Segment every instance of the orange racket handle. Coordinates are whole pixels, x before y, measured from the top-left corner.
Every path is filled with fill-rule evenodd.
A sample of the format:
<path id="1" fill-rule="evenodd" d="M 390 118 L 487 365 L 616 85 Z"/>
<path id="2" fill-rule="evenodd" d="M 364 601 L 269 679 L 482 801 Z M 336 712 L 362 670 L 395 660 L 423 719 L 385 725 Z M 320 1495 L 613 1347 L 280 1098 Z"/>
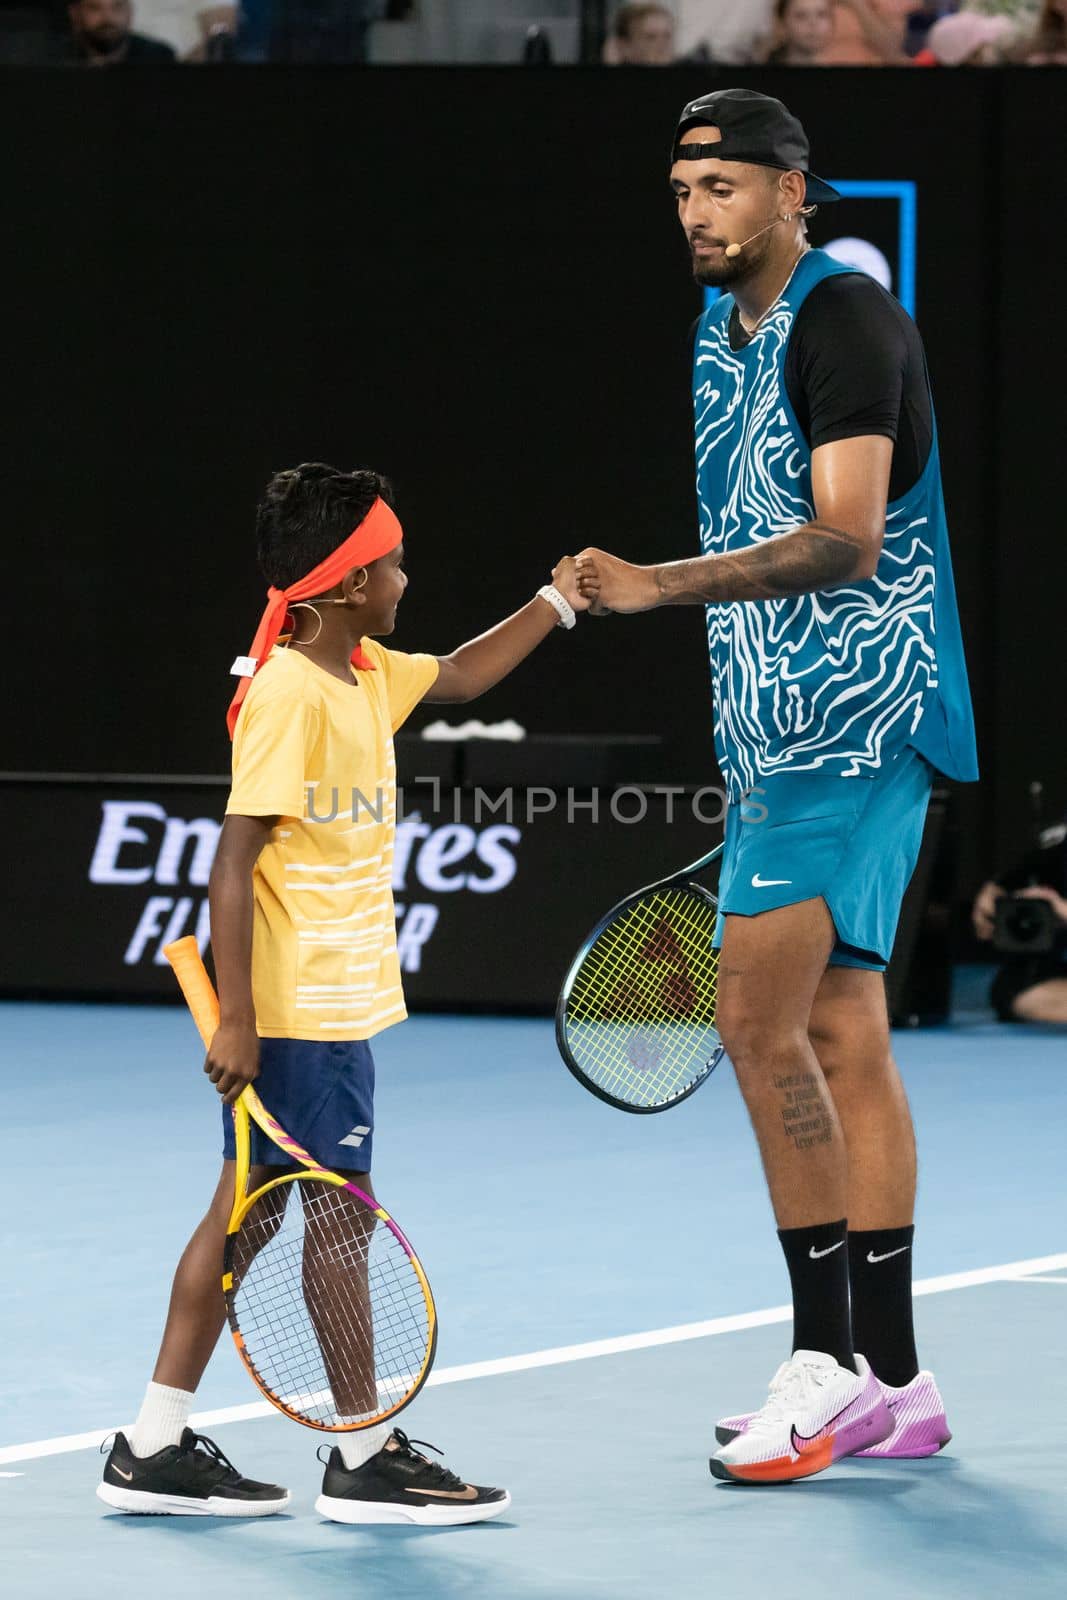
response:
<path id="1" fill-rule="evenodd" d="M 220 1019 L 219 1001 L 201 957 L 196 939 L 192 936 L 186 936 L 164 947 L 163 953 L 173 969 L 188 1007 L 206 1048 L 217 1030 Z"/>
<path id="2" fill-rule="evenodd" d="M 201 957 L 196 939 L 190 935 L 164 946 L 163 952 L 177 978 L 185 1000 L 205 1046 L 209 1048 L 220 1021 L 220 1008 L 218 999 Z M 322 1173 L 325 1169 L 277 1123 L 264 1108 L 251 1084 L 246 1084 L 239 1097 L 244 1109 L 277 1146 L 313 1172 Z M 366 1203 L 374 1210 L 377 1203 L 367 1198 Z M 234 1105 L 235 1118 L 238 1107 Z"/>

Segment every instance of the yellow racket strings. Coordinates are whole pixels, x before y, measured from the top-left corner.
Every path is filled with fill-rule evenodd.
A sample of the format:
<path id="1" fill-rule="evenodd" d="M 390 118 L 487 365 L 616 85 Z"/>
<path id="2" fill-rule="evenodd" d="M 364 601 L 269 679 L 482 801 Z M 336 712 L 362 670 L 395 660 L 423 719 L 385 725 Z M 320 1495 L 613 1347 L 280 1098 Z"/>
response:
<path id="1" fill-rule="evenodd" d="M 654 891 L 628 907 L 597 936 L 575 978 L 565 1009 L 566 1037 L 573 1059 L 590 1081 L 615 1098 L 636 1105 L 655 1105 L 674 1098 L 698 1079 L 719 1044 L 715 1021 L 717 953 L 710 945 L 717 915 L 712 902 L 679 886 Z"/>
<path id="2" fill-rule="evenodd" d="M 233 1240 L 231 1310 L 248 1358 L 263 1386 L 292 1411 L 323 1427 L 371 1420 L 394 1409 L 416 1384 L 424 1366 L 431 1335 L 426 1298 L 410 1257 L 391 1230 L 345 1189 L 308 1177 L 268 1192 L 254 1204 Z"/>

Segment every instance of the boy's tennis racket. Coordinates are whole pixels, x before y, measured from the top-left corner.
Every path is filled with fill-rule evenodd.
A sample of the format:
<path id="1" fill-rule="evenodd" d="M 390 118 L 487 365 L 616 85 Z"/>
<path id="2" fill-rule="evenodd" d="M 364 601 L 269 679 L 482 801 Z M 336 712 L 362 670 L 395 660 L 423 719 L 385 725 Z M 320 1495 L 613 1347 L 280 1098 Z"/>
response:
<path id="1" fill-rule="evenodd" d="M 565 978 L 556 1009 L 556 1040 L 564 1062 L 578 1081 L 605 1102 L 632 1113 L 662 1111 L 686 1098 L 711 1074 L 723 1051 L 715 1025 L 717 954 L 711 943 L 717 915 L 717 897 L 689 879 L 721 856 L 722 845 L 678 873 L 627 896 L 596 924 L 578 952 Z"/>
<path id="2" fill-rule="evenodd" d="M 266 1398 L 292 1419 L 317 1429 L 342 1432 L 367 1428 L 395 1415 L 414 1399 L 429 1374 L 436 1348 L 436 1315 L 431 1291 L 422 1267 L 403 1233 L 378 1201 L 315 1162 L 267 1112 L 250 1084 L 233 1107 L 236 1141 L 235 1198 L 227 1229 L 222 1282 L 229 1324 L 241 1360 Z M 188 936 L 164 948 L 206 1046 L 219 1025 L 219 1004 L 194 938 Z M 250 1116 L 279 1149 L 306 1169 L 272 1179 L 251 1195 L 246 1194 L 250 1165 Z"/>

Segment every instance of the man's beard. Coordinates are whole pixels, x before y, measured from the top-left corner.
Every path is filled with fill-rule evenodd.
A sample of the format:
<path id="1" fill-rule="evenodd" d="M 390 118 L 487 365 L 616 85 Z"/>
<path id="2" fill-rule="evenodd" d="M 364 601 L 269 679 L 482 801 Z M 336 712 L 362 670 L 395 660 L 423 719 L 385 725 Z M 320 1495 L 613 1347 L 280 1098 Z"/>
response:
<path id="1" fill-rule="evenodd" d="M 765 261 L 772 247 L 772 234 L 766 231 L 762 236 L 753 237 L 735 257 L 727 257 L 724 251 L 715 258 L 707 259 L 692 255 L 692 268 L 695 281 L 702 286 L 724 288 L 754 273 Z"/>
<path id="2" fill-rule="evenodd" d="M 743 264 L 743 252 L 741 257 L 727 258 L 723 255 L 718 261 L 714 262 L 693 258 L 693 277 L 698 284 L 707 287 L 724 287 L 735 281 L 748 270 L 748 264 Z"/>
<path id="3" fill-rule="evenodd" d="M 83 38 L 88 48 L 95 54 L 111 54 L 123 46 L 127 41 L 128 35 L 122 30 L 109 25 L 83 32 Z"/>

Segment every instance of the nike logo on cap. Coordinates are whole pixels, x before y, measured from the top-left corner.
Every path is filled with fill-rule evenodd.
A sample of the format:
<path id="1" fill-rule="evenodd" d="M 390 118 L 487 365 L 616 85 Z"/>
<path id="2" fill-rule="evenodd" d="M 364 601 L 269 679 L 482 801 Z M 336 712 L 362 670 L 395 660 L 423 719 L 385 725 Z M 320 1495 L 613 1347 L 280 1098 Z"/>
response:
<path id="1" fill-rule="evenodd" d="M 877 1255 L 869 1250 L 866 1258 L 868 1263 L 872 1264 L 876 1264 L 908 1250 L 910 1246 L 906 1245 L 886 1253 Z"/>
<path id="2" fill-rule="evenodd" d="M 810 1246 L 809 1253 L 810 1259 L 815 1260 L 819 1259 L 832 1253 L 844 1245 L 844 1240 L 839 1240 L 838 1242 L 823 1250 L 816 1250 L 814 1246 Z"/>
<path id="3" fill-rule="evenodd" d="M 792 884 L 792 880 L 765 880 L 760 877 L 759 873 L 755 873 L 751 880 L 751 886 L 755 888 L 759 888 L 775 886 L 784 886 Z"/>

